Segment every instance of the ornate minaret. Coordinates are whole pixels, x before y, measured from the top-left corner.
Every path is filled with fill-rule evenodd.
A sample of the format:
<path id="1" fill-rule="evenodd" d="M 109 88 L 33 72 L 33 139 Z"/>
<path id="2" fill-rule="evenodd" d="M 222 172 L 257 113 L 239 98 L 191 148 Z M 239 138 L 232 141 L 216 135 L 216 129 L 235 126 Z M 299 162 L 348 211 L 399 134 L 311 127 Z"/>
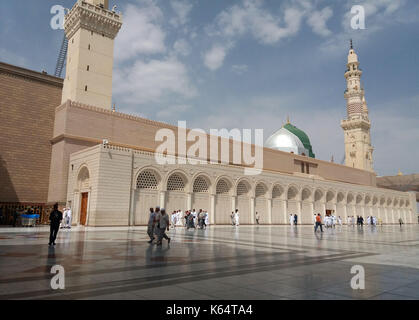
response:
<path id="1" fill-rule="evenodd" d="M 368 115 L 368 108 L 365 98 L 364 89 L 361 83 L 362 70 L 359 67 L 358 57 L 353 48 L 352 39 L 348 59 L 347 70 L 345 76 L 347 83 L 347 87 L 344 96 L 347 101 L 347 119 L 341 122 L 341 126 L 344 130 L 346 165 L 352 167 L 369 171 L 373 171 L 373 157 L 372 159 L 373 147 L 371 146 L 370 131 L 371 124 Z"/>
<path id="2" fill-rule="evenodd" d="M 114 47 L 114 40 L 122 25 L 122 19 L 121 14 L 117 13 L 113 10 L 109 10 L 109 0 L 78 0 L 77 2 L 65 17 L 64 29 L 68 40 L 68 48 L 66 74 L 62 96 L 62 102 L 70 100 L 111 110 L 112 102 L 112 79 Z"/>

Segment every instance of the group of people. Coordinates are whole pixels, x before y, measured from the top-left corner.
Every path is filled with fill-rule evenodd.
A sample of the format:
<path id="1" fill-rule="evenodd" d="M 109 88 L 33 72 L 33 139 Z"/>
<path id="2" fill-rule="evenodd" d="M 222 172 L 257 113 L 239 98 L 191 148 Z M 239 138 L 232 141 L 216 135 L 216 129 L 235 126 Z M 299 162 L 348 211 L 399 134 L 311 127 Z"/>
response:
<path id="1" fill-rule="evenodd" d="M 63 209 L 63 219 L 61 223 L 61 228 L 71 229 L 72 213 L 71 208 L 69 207 Z"/>
<path id="2" fill-rule="evenodd" d="M 170 226 L 170 222 L 169 217 L 165 210 L 158 207 L 154 208 L 150 208 L 150 213 L 149 217 L 147 233 L 151 240 L 147 242 L 152 244 L 157 235 L 157 246 L 162 246 L 162 240 L 165 239 L 169 242 L 167 243 L 170 244 L 171 238 L 167 236 L 166 231 L 169 231 Z"/>
<path id="3" fill-rule="evenodd" d="M 240 224 L 240 216 L 239 211 L 237 208 L 235 211 L 231 213 L 231 224 L 234 226 L 239 226 Z"/>
<path id="4" fill-rule="evenodd" d="M 209 216 L 208 211 L 201 209 L 198 212 L 194 209 L 190 210 L 187 210 L 184 214 L 181 210 L 173 211 L 171 215 L 172 228 L 179 227 L 186 227 L 188 230 L 192 228 L 193 229 L 199 228 L 202 229 L 206 229 L 207 226 L 209 226 Z"/>
<path id="5" fill-rule="evenodd" d="M 295 227 L 298 223 L 298 218 L 297 214 L 290 214 L 289 221 L 289 222 L 291 226 L 295 225 Z"/>
<path id="6" fill-rule="evenodd" d="M 341 218 L 340 216 L 336 217 L 336 216 L 332 214 L 333 215 L 326 215 L 324 220 L 324 224 L 326 227 L 327 228 L 335 228 L 337 224 L 338 225 L 342 226 L 343 223 Z M 316 221 L 316 215 L 314 215 L 314 224 Z"/>
<path id="7" fill-rule="evenodd" d="M 363 217 L 361 216 L 348 216 L 347 219 L 347 223 L 348 225 L 352 225 L 354 226 L 355 224 L 359 226 L 363 226 L 365 221 Z M 368 216 L 366 220 L 368 226 L 369 225 L 374 226 L 380 224 L 382 224 L 381 220 L 376 217 L 372 216 Z"/>

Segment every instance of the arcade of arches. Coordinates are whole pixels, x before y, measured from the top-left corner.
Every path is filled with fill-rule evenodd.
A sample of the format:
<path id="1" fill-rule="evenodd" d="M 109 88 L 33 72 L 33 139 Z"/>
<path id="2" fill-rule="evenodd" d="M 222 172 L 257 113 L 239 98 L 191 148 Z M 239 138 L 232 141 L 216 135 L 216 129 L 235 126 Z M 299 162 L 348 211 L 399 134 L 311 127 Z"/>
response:
<path id="1" fill-rule="evenodd" d="M 171 213 L 176 210 L 202 209 L 209 211 L 210 224 L 230 224 L 232 211 L 239 209 L 241 224 L 255 224 L 255 212 L 259 213 L 261 224 L 288 224 L 290 214 L 297 214 L 301 224 L 313 224 L 313 213 L 324 215 L 328 209 L 346 221 L 347 216 L 375 216 L 385 224 L 398 223 L 400 216 L 405 223 L 415 223 L 410 194 L 372 187 L 353 185 L 331 181 L 309 179 L 285 174 L 263 172 L 256 176 L 245 176 L 240 168 L 220 165 L 184 165 L 160 166 L 156 165 L 152 154 L 120 148 L 110 149 L 112 157 L 107 156 L 104 161 L 119 161 L 118 165 L 113 162 L 112 167 L 119 167 L 116 171 L 98 170 L 92 158 L 91 166 L 82 153 L 72 160 L 74 167 L 74 178 L 69 180 L 69 190 L 74 190 L 68 197 L 68 201 L 75 204 L 75 212 L 79 223 L 84 224 L 82 208 L 83 195 L 88 197 L 86 204 L 88 208 L 86 214 L 88 220 L 89 211 L 93 211 L 94 220 L 88 221 L 87 225 L 147 225 L 149 208 L 159 206 Z M 124 160 L 128 164 L 131 160 L 130 154 L 134 154 L 134 169 L 129 171 L 129 165 L 123 166 Z M 103 152 L 103 146 L 95 146 L 89 151 L 96 150 L 98 158 Z M 111 222 L 102 222 L 106 215 Z M 120 218 L 116 218 L 115 213 L 120 210 Z"/>

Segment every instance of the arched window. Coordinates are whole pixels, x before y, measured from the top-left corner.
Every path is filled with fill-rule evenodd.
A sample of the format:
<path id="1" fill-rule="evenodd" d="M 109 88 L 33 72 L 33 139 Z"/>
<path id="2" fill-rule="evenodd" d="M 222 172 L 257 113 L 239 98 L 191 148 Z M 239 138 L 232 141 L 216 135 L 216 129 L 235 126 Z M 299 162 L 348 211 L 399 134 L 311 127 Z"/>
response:
<path id="1" fill-rule="evenodd" d="M 237 187 L 237 196 L 246 195 L 249 191 L 249 189 L 245 182 L 243 182 L 243 181 L 239 183 Z"/>
<path id="2" fill-rule="evenodd" d="M 169 191 L 184 191 L 185 189 L 185 182 L 181 175 L 176 173 L 172 175 L 171 175 L 168 180 L 167 189 Z"/>
<path id="3" fill-rule="evenodd" d="M 196 193 L 208 193 L 209 191 L 209 186 L 206 179 L 202 177 L 198 177 L 194 182 L 193 188 L 193 192 Z"/>
<path id="4" fill-rule="evenodd" d="M 154 171 L 150 170 L 147 170 L 140 173 L 137 179 L 137 184 L 136 182 L 137 189 L 142 189 L 157 190 L 158 186 L 158 179 Z"/>
<path id="5" fill-rule="evenodd" d="M 216 194 L 228 194 L 230 190 L 229 184 L 223 179 L 219 181 L 218 182 L 216 188 Z"/>

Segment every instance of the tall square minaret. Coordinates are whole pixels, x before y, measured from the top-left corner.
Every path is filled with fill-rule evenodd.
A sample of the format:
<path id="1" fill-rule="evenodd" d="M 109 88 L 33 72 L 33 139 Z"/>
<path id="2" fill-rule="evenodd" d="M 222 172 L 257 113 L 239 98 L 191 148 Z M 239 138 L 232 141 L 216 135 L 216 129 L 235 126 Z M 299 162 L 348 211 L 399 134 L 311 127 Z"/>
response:
<path id="1" fill-rule="evenodd" d="M 109 9 L 109 0 L 78 0 L 71 10 L 66 14 L 64 26 L 65 32 L 68 42 L 67 64 L 62 97 L 62 103 L 69 100 L 107 109 L 111 109 L 112 103 L 112 78 L 114 54 L 114 40 L 122 25 L 122 15 Z"/>
<path id="2" fill-rule="evenodd" d="M 347 82 L 347 87 L 344 96 L 347 101 L 347 118 L 340 123 L 344 131 L 345 149 L 345 157 L 346 165 L 355 168 L 371 171 L 373 171 L 373 148 L 371 144 L 370 129 L 371 125 L 368 114 L 367 102 L 366 104 L 364 89 L 361 84 L 362 71 L 359 67 L 358 57 L 353 48 L 352 42 L 348 57 L 347 69 L 345 73 L 345 77 Z"/>

